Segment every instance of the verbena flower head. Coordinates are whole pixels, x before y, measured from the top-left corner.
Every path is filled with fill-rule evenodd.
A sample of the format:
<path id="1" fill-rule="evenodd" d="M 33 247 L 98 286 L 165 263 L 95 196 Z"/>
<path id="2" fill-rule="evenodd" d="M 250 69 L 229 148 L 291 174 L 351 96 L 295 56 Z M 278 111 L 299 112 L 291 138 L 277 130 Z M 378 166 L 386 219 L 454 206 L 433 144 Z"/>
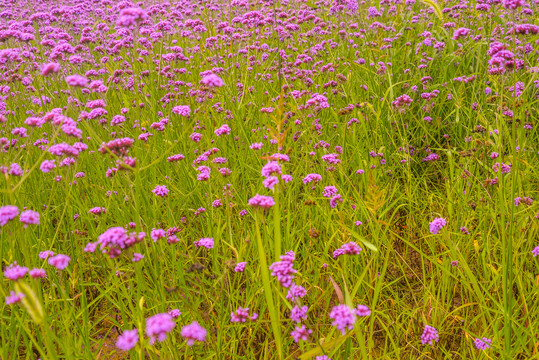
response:
<path id="1" fill-rule="evenodd" d="M 136 329 L 130 330 L 126 330 L 117 338 L 116 345 L 117 348 L 124 351 L 128 351 L 136 346 L 136 344 L 138 341 L 138 329 L 134 328 Z"/>
<path id="2" fill-rule="evenodd" d="M 97 242 L 100 246 L 100 249 L 111 258 L 115 258 L 121 254 L 122 250 L 126 249 L 143 240 L 146 234 L 142 232 L 138 233 L 134 232 L 129 234 L 123 227 L 114 227 L 109 229 L 99 236 Z"/>
<path id="3" fill-rule="evenodd" d="M 504 8 L 510 10 L 515 10 L 525 5 L 527 3 L 523 0 L 503 0 L 502 3 Z"/>
<path id="4" fill-rule="evenodd" d="M 294 301 L 298 298 L 303 298 L 307 293 L 306 289 L 304 287 L 294 284 L 292 284 L 286 296 L 286 298 L 292 301 Z"/>
<path id="5" fill-rule="evenodd" d="M 288 288 L 292 285 L 292 281 L 297 270 L 293 269 L 293 263 L 295 259 L 295 255 L 293 251 L 290 251 L 283 255 L 280 256 L 281 261 L 273 263 L 268 267 L 272 271 L 271 275 L 276 277 L 283 287 Z"/>
<path id="6" fill-rule="evenodd" d="M 187 105 L 179 105 L 181 106 L 176 106 L 172 108 L 172 112 L 174 113 L 185 117 L 189 117 L 191 114 L 191 110 L 189 106 Z"/>
<path id="7" fill-rule="evenodd" d="M 85 77 L 78 75 L 69 75 L 71 76 L 67 76 L 65 79 L 68 85 L 75 87 L 85 87 L 88 85 L 88 81 Z"/>
<path id="8" fill-rule="evenodd" d="M 430 227 L 430 232 L 435 235 L 436 234 L 446 225 L 446 220 L 443 218 L 436 218 L 431 222 L 429 223 Z"/>
<path id="9" fill-rule="evenodd" d="M 155 195 L 161 197 L 165 197 L 168 193 L 169 192 L 168 188 L 164 185 L 157 185 L 152 191 Z"/>
<path id="10" fill-rule="evenodd" d="M 335 250 L 333 253 L 333 258 L 336 258 L 342 255 L 348 254 L 349 255 L 355 255 L 359 254 L 362 250 L 355 242 L 348 242 L 350 243 L 343 244 L 340 248 Z"/>
<path id="11" fill-rule="evenodd" d="M 432 345 L 433 341 L 438 342 L 439 340 L 439 336 L 438 332 L 434 327 L 427 325 L 426 324 L 423 332 L 421 336 L 421 342 L 423 345 L 428 344 Z"/>
<path id="12" fill-rule="evenodd" d="M 196 341 L 204 342 L 206 339 L 207 331 L 195 321 L 190 324 L 185 326 L 181 330 L 181 335 L 186 341 L 189 346 L 193 346 Z"/>
<path id="13" fill-rule="evenodd" d="M 16 218 L 19 213 L 18 207 L 10 205 L 5 205 L 7 206 L 0 207 L 0 226 L 4 226 L 5 225 L 10 221 Z"/>
<path id="14" fill-rule="evenodd" d="M 293 321 L 299 323 L 303 320 L 306 320 L 307 318 L 308 306 L 306 306 L 300 307 L 296 305 L 291 311 L 290 318 Z"/>
<path id="15" fill-rule="evenodd" d="M 304 324 L 300 326 L 296 326 L 294 330 L 290 333 L 296 343 L 298 343 L 300 339 L 301 340 L 305 341 L 307 340 L 309 335 L 312 334 L 312 330 L 306 328 Z"/>
<path id="16" fill-rule="evenodd" d="M 220 87 L 224 86 L 224 81 L 218 76 L 214 74 L 210 74 L 205 76 L 204 76 L 200 83 L 210 87 Z"/>
<path id="17" fill-rule="evenodd" d="M 59 270 L 63 270 L 68 266 L 71 259 L 69 256 L 62 254 L 58 254 L 48 259 L 48 264 L 53 266 L 57 269 Z"/>
<path id="18" fill-rule="evenodd" d="M 194 242 L 194 245 L 197 247 L 203 247 L 207 249 L 212 249 L 214 245 L 214 241 L 213 238 L 202 238 Z"/>
<path id="19" fill-rule="evenodd" d="M 243 323 L 247 321 L 249 319 L 253 321 L 259 316 L 255 313 L 254 312 L 253 316 L 249 316 L 248 311 L 249 313 L 249 308 L 244 308 L 238 307 L 237 311 L 231 313 L 231 322 L 239 323 Z"/>
<path id="20" fill-rule="evenodd" d="M 281 168 L 278 162 L 275 161 L 271 161 L 266 164 L 263 167 L 261 171 L 262 176 L 267 177 L 268 177 L 274 174 L 281 174 Z"/>
<path id="21" fill-rule="evenodd" d="M 43 269 L 39 268 L 35 268 L 29 271 L 29 275 L 33 278 L 46 278 L 47 276 L 46 271 Z"/>
<path id="22" fill-rule="evenodd" d="M 146 321 L 146 333 L 150 338 L 150 343 L 153 344 L 157 338 L 160 343 L 166 339 L 168 333 L 172 331 L 176 324 L 174 322 L 171 315 L 167 313 L 160 313 L 148 318 Z"/>
<path id="23" fill-rule="evenodd" d="M 240 262 L 238 263 L 237 263 L 234 269 L 234 272 L 243 272 L 245 270 L 246 262 Z"/>
<path id="24" fill-rule="evenodd" d="M 483 350 L 490 349 L 492 340 L 485 337 L 481 338 L 476 338 L 474 341 L 474 346 L 479 350 Z"/>
<path id="25" fill-rule="evenodd" d="M 17 293 L 13 291 L 10 291 L 10 295 L 6 297 L 6 305 L 11 305 L 19 302 L 26 296 L 22 293 Z"/>
<path id="26" fill-rule="evenodd" d="M 346 305 L 342 304 L 343 305 L 338 305 L 333 308 L 329 315 L 330 318 L 334 320 L 332 324 L 334 326 L 339 330 L 340 330 L 343 335 L 346 333 L 346 330 L 352 330 L 356 321 L 356 316 L 353 310 Z"/>
<path id="27" fill-rule="evenodd" d="M 256 194 L 255 196 L 250 199 L 249 198 L 248 204 L 253 207 L 257 207 L 266 209 L 271 207 L 276 204 L 275 203 L 273 198 L 269 196 L 267 196 Z"/>
<path id="28" fill-rule="evenodd" d="M 28 271 L 28 268 L 19 266 L 15 261 L 14 263 L 8 266 L 4 271 L 4 276 L 9 279 L 15 281 L 25 276 Z"/>

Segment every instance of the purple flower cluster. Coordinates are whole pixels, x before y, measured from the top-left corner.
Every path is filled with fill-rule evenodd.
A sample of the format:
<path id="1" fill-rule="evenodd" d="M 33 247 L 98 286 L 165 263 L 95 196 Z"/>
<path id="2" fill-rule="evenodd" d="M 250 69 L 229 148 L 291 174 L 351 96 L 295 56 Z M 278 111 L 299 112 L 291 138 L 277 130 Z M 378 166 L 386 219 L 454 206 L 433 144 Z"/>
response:
<path id="1" fill-rule="evenodd" d="M 119 256 L 123 250 L 127 249 L 140 242 L 143 240 L 146 234 L 142 232 L 138 233 L 128 233 L 123 227 L 114 227 L 109 229 L 99 236 L 97 243 L 90 243 L 86 246 L 85 251 L 94 252 L 98 244 L 101 250 L 111 258 L 115 258 Z"/>
<path id="2" fill-rule="evenodd" d="M 350 243 L 342 244 L 340 248 L 335 250 L 333 253 L 333 258 L 336 258 L 342 255 L 348 254 L 349 255 L 355 255 L 359 254 L 362 249 L 354 242 L 348 242 Z"/>
<path id="3" fill-rule="evenodd" d="M 271 275 L 276 277 L 277 279 L 283 287 L 288 288 L 293 284 L 294 274 L 298 271 L 293 268 L 295 258 L 295 254 L 293 251 L 289 251 L 284 255 L 280 255 L 280 261 L 272 263 L 269 267 L 271 271 Z"/>
<path id="4" fill-rule="evenodd" d="M 195 321 L 190 324 L 185 326 L 181 330 L 181 335 L 186 341 L 189 346 L 194 346 L 195 341 L 204 342 L 206 339 L 207 331 Z"/>
<path id="5" fill-rule="evenodd" d="M 171 315 L 167 313 L 160 313 L 148 318 L 146 321 L 146 333 L 150 338 L 150 343 L 154 343 L 156 339 L 160 342 L 162 342 L 167 338 L 167 334 L 172 331 L 176 324 L 174 322 Z"/>
<path id="6" fill-rule="evenodd" d="M 446 220 L 443 218 L 436 218 L 431 222 L 429 224 L 430 228 L 430 232 L 434 235 L 438 234 L 441 229 L 446 225 Z"/>
<path id="7" fill-rule="evenodd" d="M 439 336 L 438 332 L 434 327 L 427 325 L 426 324 L 423 332 L 421 336 L 421 342 L 423 345 L 428 344 L 432 344 L 434 341 L 437 342 L 439 341 Z"/>

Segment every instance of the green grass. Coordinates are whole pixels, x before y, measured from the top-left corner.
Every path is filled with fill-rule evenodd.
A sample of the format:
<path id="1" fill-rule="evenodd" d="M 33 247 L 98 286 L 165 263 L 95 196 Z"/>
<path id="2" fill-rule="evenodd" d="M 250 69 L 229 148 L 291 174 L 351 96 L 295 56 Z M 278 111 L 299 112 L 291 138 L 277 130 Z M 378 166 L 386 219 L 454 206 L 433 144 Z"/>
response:
<path id="1" fill-rule="evenodd" d="M 0 228 L 0 256 L 4 267 L 16 261 L 27 268 L 44 267 L 49 275 L 45 280 L 26 278 L 18 283 L 2 278 L 0 297 L 15 289 L 26 294 L 25 304 L 0 305 L 0 359 L 144 359 L 306 359 L 325 354 L 335 359 L 538 359 L 537 260 L 531 255 L 538 238 L 538 204 L 514 206 L 516 196 L 536 197 L 539 188 L 536 73 L 524 70 L 497 76 L 488 74 L 488 40 L 495 25 L 504 21 L 495 11 L 491 20 L 471 7 L 457 20 L 435 11 L 424 21 L 412 23 L 412 17 L 432 6 L 418 3 L 409 11 L 399 4 L 397 15 L 376 19 L 396 31 L 368 30 L 363 38 L 350 37 L 360 46 L 353 50 L 333 29 L 328 36 L 316 34 L 298 43 L 298 33 L 280 41 L 274 33 L 258 40 L 270 47 L 266 61 L 250 63 L 249 56 L 259 59 L 263 50 L 238 51 L 258 41 L 251 37 L 214 49 L 205 47 L 205 38 L 216 35 L 216 28 L 208 25 L 208 11 L 199 16 L 208 29 L 199 41 L 167 33 L 151 50 L 158 60 L 173 40 L 191 56 L 190 62 L 154 63 L 150 54 L 138 62 L 135 50 L 123 48 L 106 63 L 104 81 L 127 60 L 135 76 L 149 70 L 149 76 L 135 79 L 134 91 L 110 82 L 107 93 L 83 95 L 78 89 L 71 89 L 81 106 L 69 102 L 64 76 L 93 69 L 92 64 L 72 65 L 63 60 L 64 72 L 45 78 L 28 63 L 8 68 L 22 76 L 29 70 L 36 92 L 28 92 L 20 82 L 8 83 L 15 95 L 3 100 L 14 113 L 1 128 L 11 141 L 11 129 L 23 126 L 27 110 L 40 115 L 62 107 L 65 115 L 77 120 L 88 100 L 105 99 L 108 122 L 127 106 L 126 122 L 118 128 L 99 125 L 97 119 L 79 121 L 88 150 L 81 153 L 74 165 L 41 173 L 40 162 L 54 157 L 32 145 L 45 131 L 50 144 L 74 141 L 48 122 L 41 129 L 28 127 L 28 136 L 0 155 L 0 165 L 20 164 L 26 171 L 23 177 L 0 175 L 1 203 L 39 211 L 41 225 L 25 228 L 16 220 Z M 301 303 L 310 307 L 305 325 L 314 332 L 308 340 L 295 344 L 290 334 L 296 325 L 288 318 L 294 303 L 286 298 L 286 293 L 267 268 L 289 249 L 296 253 L 296 282 L 309 291 Z M 146 257 L 134 264 L 128 251 L 117 259 L 82 250 L 110 227 L 124 226 L 131 222 L 148 237 L 133 249 Z M 176 79 L 199 88 L 200 72 L 217 67 L 228 69 L 220 75 L 227 85 L 213 92 L 213 98 L 199 104 L 185 86 L 166 86 L 169 80 L 156 67 L 186 68 Z M 137 140 L 128 154 L 138 160 L 135 168 L 104 176 L 116 159 L 97 150 L 113 136 L 135 138 L 142 132 L 137 124 L 153 134 L 147 142 Z M 297 66 L 308 71 L 316 61 L 333 65 L 336 72 L 318 72 L 309 76 L 314 84 L 307 88 L 302 80 L 277 75 L 276 70 L 322 40 L 336 42 L 311 55 L 314 61 Z M 146 317 L 178 308 L 182 313 L 167 340 L 151 346 L 144 334 Z M 331 324 L 330 310 L 340 302 L 352 305 L 365 304 L 373 311 L 344 336 Z M 292 174 L 294 181 L 265 190 L 260 172 L 269 154 L 287 153 L 291 160 L 283 165 L 283 174 Z M 212 168 L 210 181 L 199 182 L 193 160 L 213 146 L 221 149 L 215 156 L 225 157 L 232 174 L 223 178 L 210 160 L 203 164 Z M 188 348 L 180 335 L 181 327 L 196 320 L 209 332 L 206 342 Z M 327 24 L 356 23 L 365 30 L 372 22 L 363 6 L 357 16 L 337 17 L 322 9 L 315 13 Z M 331 106 L 318 112 L 303 107 L 310 96 L 292 97 L 289 89 L 326 93 Z M 113 347 L 119 333 L 138 327 L 141 342 L 127 354 Z M 58 271 L 37 256 L 44 249 L 71 256 L 67 269 Z M 149 239 L 151 229 L 181 227 L 176 245 Z M 451 40 L 453 30 L 441 27 L 449 20 L 469 29 L 482 40 Z M 247 200 L 258 193 L 273 196 L 277 205 L 266 211 L 249 208 Z M 261 315 L 256 322 L 230 323 L 230 313 L 243 306 Z M 332 258 L 333 251 L 351 240 L 364 248 L 360 255 Z M 440 341 L 433 346 L 422 345 L 419 339 L 426 324 L 439 329 Z M 445 49 L 417 48 L 424 30 L 445 43 Z M 341 162 L 328 172 L 320 156 L 335 152 L 334 146 L 342 146 Z M 321 189 L 334 184 L 345 201 L 331 208 Z M 390 103 L 404 93 L 415 99 L 405 112 L 397 112 Z M 427 115 L 420 93 L 440 90 L 433 107 Z M 438 217 L 446 218 L 447 225 L 437 236 L 429 233 L 429 222 Z M 492 349 L 482 352 L 473 347 L 474 338 L 492 338 Z M 311 172 L 324 177 L 315 190 L 300 180 Z M 194 248 L 193 241 L 210 236 L 216 243 L 212 250 Z M 190 105 L 193 114 L 187 119 L 170 112 L 175 105 Z M 510 174 L 497 174 L 491 169 L 495 162 L 513 164 Z M 522 80 L 526 86 L 521 96 L 513 98 L 507 88 Z M 150 192 L 156 185 L 166 185 L 171 192 L 163 199 Z M 149 127 L 166 115 L 170 121 L 163 133 Z M 230 135 L 215 137 L 214 130 L 225 122 L 233 129 Z M 379 50 L 384 38 L 402 34 L 388 49 Z M 535 66 L 538 55 L 518 53 L 528 66 Z M 427 147 L 441 157 L 435 162 L 423 162 Z M 195 125 L 203 136 L 199 144 L 188 139 Z M 35 43 L 39 63 L 46 63 L 45 47 Z M 377 74 L 379 61 L 392 63 L 385 74 Z M 183 153 L 186 159 L 169 164 L 167 156 Z M 247 261 L 245 273 L 234 273 L 235 263 Z M 107 213 L 95 216 L 87 211 L 96 206 L 104 207 Z M 86 44 L 97 62 L 103 55 L 93 50 L 99 43 Z M 44 95 L 51 101 L 37 106 L 30 99 Z M 473 75 L 478 79 L 465 84 L 452 78 Z M 520 41 L 534 43 L 538 35 L 516 36 Z M 11 38 L 1 48 L 23 47 Z M 427 90 L 422 90 L 421 77 L 431 75 Z M 313 119 L 320 119 L 322 135 L 315 133 Z M 498 176 L 498 186 L 485 185 L 484 180 Z M 168 105 L 160 101 L 168 92 L 175 94 Z M 369 151 L 384 153 L 384 166 Z M 262 150 L 248 149 L 253 142 L 264 142 Z M 350 104 L 362 104 L 346 114 L 341 110 Z M 300 26 L 304 32 L 316 26 L 308 21 Z M 332 145 L 327 149 L 313 146 L 322 140 Z M 225 206 L 216 209 L 210 204 L 220 198 Z M 274 107 L 272 114 L 260 113 L 260 107 Z M 334 79 L 338 86 L 324 89 L 323 85 Z M 514 41 L 500 39 L 516 52 Z M 503 115 L 504 107 L 514 112 L 512 118 Z M 283 49 L 290 57 L 284 61 L 278 54 Z M 192 215 L 200 207 L 207 209 L 203 215 Z M 416 67 L 428 56 L 426 69 Z M 235 83 L 241 82 L 246 89 L 239 93 Z M 415 156 L 407 156 L 408 147 L 414 146 Z M 488 157 L 493 151 L 501 155 L 494 161 Z M 222 195 L 228 183 L 232 196 Z M 366 64 L 353 63 L 363 57 Z M 222 62 L 211 60 L 220 54 Z"/>

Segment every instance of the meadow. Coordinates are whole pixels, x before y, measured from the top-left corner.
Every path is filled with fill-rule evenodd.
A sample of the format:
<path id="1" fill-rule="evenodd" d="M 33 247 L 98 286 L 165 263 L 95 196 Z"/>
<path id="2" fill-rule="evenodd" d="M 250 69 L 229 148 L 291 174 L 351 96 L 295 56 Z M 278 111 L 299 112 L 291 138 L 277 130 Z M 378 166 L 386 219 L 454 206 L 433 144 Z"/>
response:
<path id="1" fill-rule="evenodd" d="M 103 0 L 0 0 L 0 255 L 3 275 L 0 284 L 0 360 L 15 359 L 539 359 L 539 261 L 539 207 L 534 200 L 539 190 L 539 135 L 537 129 L 539 85 L 537 0 L 386 0 L 376 1 L 342 0 L 143 0 L 139 2 Z"/>

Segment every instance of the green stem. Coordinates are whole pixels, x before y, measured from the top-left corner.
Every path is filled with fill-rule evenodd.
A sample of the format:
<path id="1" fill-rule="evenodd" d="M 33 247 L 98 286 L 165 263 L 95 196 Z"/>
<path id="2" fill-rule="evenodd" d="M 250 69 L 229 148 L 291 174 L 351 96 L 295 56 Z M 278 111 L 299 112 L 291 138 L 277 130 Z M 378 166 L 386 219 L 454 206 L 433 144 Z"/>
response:
<path id="1" fill-rule="evenodd" d="M 279 261 L 280 259 L 282 242 L 281 237 L 281 215 L 280 211 L 279 190 L 278 185 L 276 185 L 275 190 L 274 196 L 275 204 L 273 207 L 274 215 L 273 219 L 274 225 L 274 261 Z"/>
<path id="2" fill-rule="evenodd" d="M 278 359 L 282 359 L 281 335 L 280 328 L 279 315 L 274 304 L 269 275 L 269 269 L 267 265 L 266 255 L 264 249 L 264 245 L 261 237 L 258 216 L 259 218 L 259 211 L 255 210 L 255 220 L 257 244 L 260 264 L 265 295 L 270 315 L 271 325 L 275 340 L 275 344 L 278 356 Z"/>

